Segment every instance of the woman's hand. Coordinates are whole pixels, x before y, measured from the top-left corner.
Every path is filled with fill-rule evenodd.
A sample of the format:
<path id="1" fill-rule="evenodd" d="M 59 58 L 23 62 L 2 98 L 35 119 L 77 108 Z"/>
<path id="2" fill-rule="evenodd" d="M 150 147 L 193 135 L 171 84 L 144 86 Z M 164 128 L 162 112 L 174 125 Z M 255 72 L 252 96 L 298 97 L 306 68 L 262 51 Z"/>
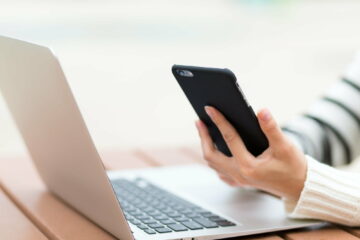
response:
<path id="1" fill-rule="evenodd" d="M 200 120 L 196 122 L 201 140 L 203 155 L 207 161 L 209 166 L 217 172 L 222 180 L 233 186 L 251 186 L 291 200 L 297 200 L 303 188 L 306 177 L 307 166 L 304 154 L 294 146 L 286 136 L 284 135 L 268 110 L 264 109 L 258 113 L 258 117 L 261 128 L 269 142 L 269 147 L 260 155 L 256 157 L 249 153 L 240 137 L 234 128 L 218 110 L 213 107 L 206 106 L 205 110 L 220 131 L 231 152 L 234 157 L 228 157 L 217 150 L 208 132 L 206 125 Z"/>

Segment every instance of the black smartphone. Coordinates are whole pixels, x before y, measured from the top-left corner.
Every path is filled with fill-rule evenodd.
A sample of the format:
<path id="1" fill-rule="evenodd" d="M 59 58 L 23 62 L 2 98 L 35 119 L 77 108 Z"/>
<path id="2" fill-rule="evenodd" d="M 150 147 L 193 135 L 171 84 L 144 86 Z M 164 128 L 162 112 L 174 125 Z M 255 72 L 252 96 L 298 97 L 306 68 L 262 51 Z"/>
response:
<path id="1" fill-rule="evenodd" d="M 212 106 L 219 110 L 235 128 L 241 137 L 247 149 L 255 156 L 260 155 L 268 146 L 268 141 L 261 129 L 256 116 L 253 110 L 247 101 L 238 84 L 235 75 L 228 69 L 210 68 L 190 66 L 173 65 L 172 72 L 177 81 L 190 102 L 195 111 L 201 120 L 205 123 L 214 142 L 218 150 L 228 156 L 232 155 L 219 130 L 206 113 L 204 107 L 207 105 Z"/>

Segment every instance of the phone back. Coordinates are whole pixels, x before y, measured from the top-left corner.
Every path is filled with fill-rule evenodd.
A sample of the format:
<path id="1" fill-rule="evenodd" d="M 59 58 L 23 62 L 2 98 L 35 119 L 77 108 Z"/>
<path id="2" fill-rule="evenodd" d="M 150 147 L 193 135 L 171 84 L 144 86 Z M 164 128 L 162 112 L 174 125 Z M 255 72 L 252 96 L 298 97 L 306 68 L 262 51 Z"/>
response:
<path id="1" fill-rule="evenodd" d="M 211 136 L 217 148 L 227 156 L 232 156 L 231 153 L 218 129 L 206 113 L 204 107 L 207 105 L 217 108 L 235 128 L 241 137 L 248 150 L 255 156 L 261 154 L 268 146 L 268 141 L 260 127 L 256 116 L 251 107 L 247 102 L 245 98 L 237 84 L 235 75 L 229 69 L 206 68 L 200 67 L 173 65 L 172 70 L 173 74 L 199 117 L 207 126 Z"/>

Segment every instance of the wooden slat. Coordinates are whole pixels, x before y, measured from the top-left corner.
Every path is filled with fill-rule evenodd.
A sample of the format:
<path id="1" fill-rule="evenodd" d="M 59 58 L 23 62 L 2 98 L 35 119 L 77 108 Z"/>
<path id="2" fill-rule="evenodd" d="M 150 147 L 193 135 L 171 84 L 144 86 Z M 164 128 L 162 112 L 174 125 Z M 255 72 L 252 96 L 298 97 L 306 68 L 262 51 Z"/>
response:
<path id="1" fill-rule="evenodd" d="M 321 229 L 300 231 L 292 232 L 284 234 L 284 238 L 288 240 L 317 240 L 321 239 L 332 240 L 359 240 L 359 238 L 343 230 L 336 227 L 327 227 Z"/>
<path id="2" fill-rule="evenodd" d="M 0 188 L 0 239 L 5 240 L 44 240 L 48 238 L 43 235 L 33 223 L 18 209 L 4 193 Z"/>
<path id="3" fill-rule="evenodd" d="M 282 240 L 284 239 L 280 237 L 275 235 L 271 235 L 269 236 L 253 237 L 238 238 L 237 240 Z"/>
<path id="4" fill-rule="evenodd" d="M 112 237 L 100 229 L 95 225 L 61 202 L 47 191 L 34 171 L 30 161 L 26 158 L 6 158 L 4 164 L 4 159 L 0 159 L 2 164 L 6 168 L 0 168 L 0 178 L 4 184 L 6 190 L 17 204 L 36 225 L 40 227 L 41 231 L 53 239 L 65 240 L 70 239 L 114 239 Z M 184 164 L 203 161 L 201 155 L 201 151 L 196 147 L 182 147 L 178 148 L 173 148 L 149 150 L 150 149 L 128 152 L 105 152 L 101 153 L 105 166 L 109 169 L 139 168 L 153 166 Z M 338 228 L 326 228 L 317 230 L 301 232 L 299 231 L 291 232 L 287 232 L 282 235 L 285 239 L 297 240 L 300 239 L 308 240 L 317 239 L 342 239 L 346 240 L 359 239 L 352 234 L 359 234 L 357 228 L 346 230 L 353 233 L 351 234 Z M 236 238 L 244 240 L 279 240 L 284 238 L 272 234 L 261 236 Z"/>
<path id="5" fill-rule="evenodd" d="M 62 240 L 113 240 L 114 238 L 74 210 L 63 203 L 54 196 L 48 192 L 36 172 L 29 158 L 27 157 L 0 157 L 1 166 L 0 171 L 0 179 L 7 194 L 26 215 L 45 235 L 51 239 Z"/>
<path id="6" fill-rule="evenodd" d="M 347 227 L 343 227 L 343 229 L 351 234 L 357 236 L 360 240 L 360 228 L 353 228 Z"/>

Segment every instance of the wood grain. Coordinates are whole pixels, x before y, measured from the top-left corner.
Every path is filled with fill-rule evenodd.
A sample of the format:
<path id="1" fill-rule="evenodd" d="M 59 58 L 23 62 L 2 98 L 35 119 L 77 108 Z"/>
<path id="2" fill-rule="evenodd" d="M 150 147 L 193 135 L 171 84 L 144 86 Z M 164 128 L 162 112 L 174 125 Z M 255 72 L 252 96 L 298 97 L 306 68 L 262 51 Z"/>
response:
<path id="1" fill-rule="evenodd" d="M 5 194 L 0 188 L 0 239 L 5 240 L 44 240 L 48 238 L 40 232 L 36 226 L 21 212 Z"/>
<path id="2" fill-rule="evenodd" d="M 350 227 L 340 227 L 351 234 L 356 236 L 360 238 L 360 228 Z"/>
<path id="3" fill-rule="evenodd" d="M 335 227 L 328 227 L 324 228 L 320 228 L 322 229 L 299 231 L 287 233 L 283 235 L 285 239 L 290 240 L 359 240 L 359 238 L 339 228 Z"/>
<path id="4" fill-rule="evenodd" d="M 237 240 L 282 240 L 284 239 L 280 237 L 275 235 L 271 235 L 269 236 L 253 237 L 238 238 Z"/>
<path id="5" fill-rule="evenodd" d="M 64 240 L 93 240 L 97 239 L 106 240 L 114 240 L 114 238 L 77 212 L 59 200 L 47 191 L 36 172 L 29 158 L 25 156 L 9 158 L 0 157 L 0 163 L 7 168 L 0 168 L 0 181 L 3 185 L 4 190 L 7 194 L 27 217 L 42 231 L 49 239 Z M 151 149 L 142 149 L 130 151 L 102 151 L 100 154 L 107 169 L 142 168 L 152 166 L 175 165 L 197 163 L 205 163 L 201 155 L 201 151 L 198 146 L 196 147 L 163 148 Z M 360 230 L 357 228 L 344 228 L 345 230 L 334 227 L 328 227 L 326 228 L 311 230 L 299 230 L 282 233 L 257 236 L 253 236 L 234 238 L 240 240 L 277 240 L 286 239 L 291 240 L 336 239 L 347 240 L 360 239 Z M 1 234 L 8 234 L 1 230 L 0 233 L 0 239 L 4 239 Z M 0 211 L 2 202 L 0 197 Z"/>
<path id="6" fill-rule="evenodd" d="M 53 195 L 49 193 L 40 179 L 32 164 L 31 160 L 26 156 L 21 156 L 17 157 L 0 157 L 0 164 L 7 167 L 0 167 L 0 181 L 2 182 L 4 190 L 11 199 L 20 209 L 48 238 L 58 240 L 111 240 L 116 239 L 110 235 L 70 207 L 66 205 Z"/>

